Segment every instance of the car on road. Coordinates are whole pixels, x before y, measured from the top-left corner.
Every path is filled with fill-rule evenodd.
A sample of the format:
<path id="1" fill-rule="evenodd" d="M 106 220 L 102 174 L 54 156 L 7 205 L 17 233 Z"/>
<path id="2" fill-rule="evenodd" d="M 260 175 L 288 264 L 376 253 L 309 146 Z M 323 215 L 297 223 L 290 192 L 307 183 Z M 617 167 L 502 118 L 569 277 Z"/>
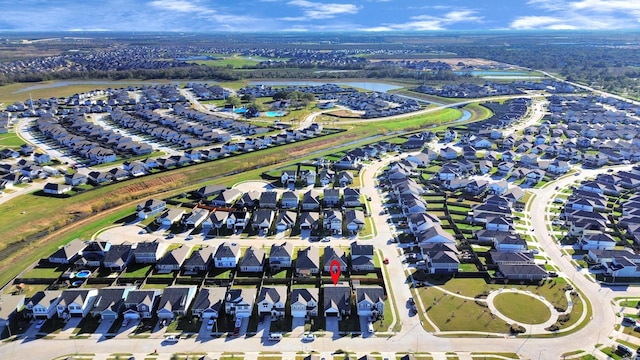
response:
<path id="1" fill-rule="evenodd" d="M 171 335 L 167 337 L 164 340 L 169 343 L 177 343 L 179 340 L 179 338 L 175 336 Z"/>
<path id="2" fill-rule="evenodd" d="M 324 237 L 326 238 L 324 238 L 320 241 L 325 242 L 330 242 L 330 238 Z"/>
<path id="3" fill-rule="evenodd" d="M 302 338 L 302 340 L 307 342 L 314 341 L 315 337 L 315 335 L 311 333 L 305 333 Z"/>
<path id="4" fill-rule="evenodd" d="M 209 319 L 207 323 L 206 329 L 208 330 L 212 330 L 213 329 L 214 321 L 213 319 Z"/>
<path id="5" fill-rule="evenodd" d="M 186 240 L 192 240 L 193 238 L 193 236 L 192 235 L 188 235 L 186 238 Z"/>
<path id="6" fill-rule="evenodd" d="M 408 300 L 408 301 L 410 305 L 414 305 L 415 303 L 415 301 L 413 297 L 410 297 Z"/>
<path id="7" fill-rule="evenodd" d="M 145 234 L 148 232 L 144 229 L 141 229 L 139 232 L 139 234 Z"/>
<path id="8" fill-rule="evenodd" d="M 169 239 L 173 239 L 175 236 L 176 235 L 172 233 L 166 236 L 168 237 L 165 238 Z"/>
<path id="9" fill-rule="evenodd" d="M 35 327 L 35 329 L 41 329 L 41 328 L 43 325 L 45 321 L 44 319 L 39 319 L 41 320 L 37 320 Z"/>

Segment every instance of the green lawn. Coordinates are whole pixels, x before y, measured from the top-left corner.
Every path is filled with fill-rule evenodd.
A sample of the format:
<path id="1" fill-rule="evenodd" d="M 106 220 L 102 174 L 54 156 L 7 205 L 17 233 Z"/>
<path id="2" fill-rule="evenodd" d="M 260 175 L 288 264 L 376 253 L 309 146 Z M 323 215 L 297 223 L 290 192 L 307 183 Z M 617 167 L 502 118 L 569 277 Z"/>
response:
<path id="1" fill-rule="evenodd" d="M 24 274 L 24 278 L 49 278 L 53 279 L 61 276 L 64 270 L 56 267 L 35 267 Z"/>
<path id="2" fill-rule="evenodd" d="M 0 134 L 0 149 L 3 148 L 18 148 L 22 145 L 26 143 L 21 139 L 14 133 L 3 133 L 5 134 Z"/>
<path id="3" fill-rule="evenodd" d="M 121 276 L 123 278 L 144 278 L 149 271 L 152 267 L 152 265 L 140 265 L 134 264 L 136 265 L 129 266 L 126 270 Z"/>
<path id="4" fill-rule="evenodd" d="M 545 304 L 537 299 L 531 296 L 519 293 L 512 293 L 506 292 L 496 296 L 494 299 L 494 304 L 499 312 L 519 323 L 526 324 L 540 324 L 550 319 L 551 312 Z"/>

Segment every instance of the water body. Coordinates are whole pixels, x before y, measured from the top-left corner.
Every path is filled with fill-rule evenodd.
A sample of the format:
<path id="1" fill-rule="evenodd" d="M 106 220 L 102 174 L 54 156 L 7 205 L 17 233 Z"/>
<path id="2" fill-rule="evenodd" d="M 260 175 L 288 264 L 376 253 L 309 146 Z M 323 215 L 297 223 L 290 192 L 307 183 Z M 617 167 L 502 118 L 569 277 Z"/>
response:
<path id="1" fill-rule="evenodd" d="M 252 86 L 258 85 L 281 86 L 317 86 L 329 83 L 349 87 L 359 88 L 371 91 L 386 92 L 393 90 L 402 88 L 403 87 L 386 83 L 374 82 L 350 82 L 316 81 L 252 81 L 248 84 Z"/>

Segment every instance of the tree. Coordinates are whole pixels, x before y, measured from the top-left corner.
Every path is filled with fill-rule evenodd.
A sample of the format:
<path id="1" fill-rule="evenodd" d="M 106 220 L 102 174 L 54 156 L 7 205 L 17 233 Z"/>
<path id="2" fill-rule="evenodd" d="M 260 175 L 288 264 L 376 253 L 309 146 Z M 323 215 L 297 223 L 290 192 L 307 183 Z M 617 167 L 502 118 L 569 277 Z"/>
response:
<path id="1" fill-rule="evenodd" d="M 231 95 L 226 99 L 226 103 L 235 107 L 237 107 L 241 105 L 241 99 L 236 96 Z"/>
<path id="2" fill-rule="evenodd" d="M 252 94 L 246 93 L 248 94 L 244 94 L 241 98 L 242 101 L 247 102 L 251 102 L 255 101 L 255 96 L 252 95 Z"/>

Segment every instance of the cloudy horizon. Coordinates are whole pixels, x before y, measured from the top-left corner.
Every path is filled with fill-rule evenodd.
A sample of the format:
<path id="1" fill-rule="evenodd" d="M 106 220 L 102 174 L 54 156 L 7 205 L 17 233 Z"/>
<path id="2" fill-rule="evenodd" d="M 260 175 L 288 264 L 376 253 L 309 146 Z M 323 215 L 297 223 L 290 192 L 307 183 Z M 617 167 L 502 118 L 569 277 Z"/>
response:
<path id="1" fill-rule="evenodd" d="M 525 1 L 501 0 L 486 0 L 480 3 L 476 0 L 432 0 L 426 5 L 410 0 L 239 0 L 233 2 L 217 0 L 104 0 L 99 3 L 71 0 L 63 3 L 46 0 L 25 0 L 18 3 L 1 0 L 5 4 L 0 22 L 0 31 L 119 31 L 180 32 L 318 32 L 345 31 L 383 32 L 432 31 L 549 30 L 634 30 L 640 28 L 640 3 L 623 0 L 529 0 Z"/>

